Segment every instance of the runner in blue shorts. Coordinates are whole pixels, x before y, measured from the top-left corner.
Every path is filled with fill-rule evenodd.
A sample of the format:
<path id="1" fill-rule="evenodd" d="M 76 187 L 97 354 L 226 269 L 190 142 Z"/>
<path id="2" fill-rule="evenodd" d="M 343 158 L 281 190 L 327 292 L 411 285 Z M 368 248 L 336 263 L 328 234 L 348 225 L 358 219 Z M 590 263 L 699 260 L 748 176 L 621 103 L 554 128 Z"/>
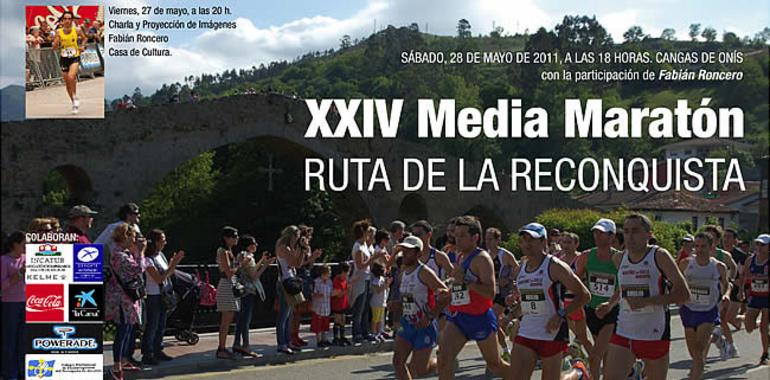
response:
<path id="1" fill-rule="evenodd" d="M 768 346 L 770 342 L 770 253 L 768 252 L 770 244 L 770 234 L 761 234 L 754 241 L 756 252 L 753 256 L 747 259 L 744 265 L 744 269 L 739 283 L 743 284 L 748 282 L 750 286 L 748 300 L 748 308 L 745 319 L 746 332 L 750 333 L 758 327 L 760 331 L 760 336 L 762 348 L 762 354 L 760 360 L 760 365 L 767 365 L 770 361 L 768 354 Z M 742 286 L 739 295 L 740 300 L 746 298 L 746 292 Z M 756 322 L 758 315 L 760 319 L 759 327 Z"/>
<path id="2" fill-rule="evenodd" d="M 437 365 L 436 359 L 431 359 L 431 353 L 437 342 L 438 330 L 436 319 L 440 310 L 448 303 L 449 299 L 448 289 L 432 270 L 425 265 L 419 262 L 418 258 L 423 248 L 422 240 L 414 236 L 409 236 L 399 245 L 402 252 L 402 266 L 399 290 L 401 294 L 402 316 L 396 336 L 393 363 L 397 379 L 409 379 L 413 377 L 420 377 L 435 372 Z M 407 366 L 407 360 L 411 354 L 411 360 Z M 438 293 L 438 297 L 433 296 Z"/>
<path id="3" fill-rule="evenodd" d="M 477 218 L 470 216 L 463 216 L 456 219 L 454 232 L 456 247 L 459 256 L 451 280 L 451 301 L 446 327 L 442 330 L 439 338 L 441 343 L 438 362 L 440 379 L 452 379 L 456 370 L 454 367 L 457 356 L 468 340 L 475 340 L 489 370 L 497 376 L 508 378 L 510 365 L 501 359 L 496 333 L 497 329 L 497 320 L 492 307 L 495 290 L 495 277 L 492 259 L 488 253 L 479 247 L 482 232 L 480 223 Z"/>
<path id="4" fill-rule="evenodd" d="M 681 305 L 679 310 L 682 323 L 685 329 L 685 336 L 687 345 L 692 361 L 690 379 L 701 379 L 703 375 L 707 350 L 710 344 L 711 334 L 715 326 L 720 324 L 719 311 L 719 302 L 729 302 L 730 286 L 726 265 L 709 255 L 709 248 L 713 242 L 713 236 L 703 232 L 696 235 L 694 242 L 695 254 L 680 261 L 678 265 L 688 284 L 690 291 L 690 298 L 685 304 Z"/>

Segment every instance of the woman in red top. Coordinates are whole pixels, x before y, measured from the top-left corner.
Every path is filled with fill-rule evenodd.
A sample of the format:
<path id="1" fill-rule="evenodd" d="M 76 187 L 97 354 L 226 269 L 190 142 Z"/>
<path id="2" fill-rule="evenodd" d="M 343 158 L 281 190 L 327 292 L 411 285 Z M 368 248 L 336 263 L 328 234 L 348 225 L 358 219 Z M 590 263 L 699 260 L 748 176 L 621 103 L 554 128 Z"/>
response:
<path id="1" fill-rule="evenodd" d="M 333 280 L 333 287 L 331 299 L 331 309 L 334 316 L 334 323 L 333 332 L 334 336 L 332 344 L 339 346 L 348 346 L 352 344 L 345 336 L 345 313 L 349 306 L 348 287 L 347 279 L 350 267 L 345 261 L 338 265 L 339 271 Z"/>

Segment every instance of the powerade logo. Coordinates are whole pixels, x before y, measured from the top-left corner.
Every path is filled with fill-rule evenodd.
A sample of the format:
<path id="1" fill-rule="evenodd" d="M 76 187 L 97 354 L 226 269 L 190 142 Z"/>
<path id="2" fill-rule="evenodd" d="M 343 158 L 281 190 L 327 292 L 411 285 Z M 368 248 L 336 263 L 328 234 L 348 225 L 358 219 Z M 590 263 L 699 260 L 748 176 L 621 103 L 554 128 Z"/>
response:
<path id="1" fill-rule="evenodd" d="M 55 360 L 48 361 L 41 359 L 34 360 L 29 360 L 27 366 L 27 377 L 32 377 L 41 378 L 52 377 L 54 372 L 54 368 Z"/>
<path id="2" fill-rule="evenodd" d="M 54 256 L 61 256 L 61 252 L 59 251 L 57 246 L 52 244 L 43 244 L 38 247 L 38 252 L 35 253 L 35 256 L 45 256 L 49 257 Z"/>
<path id="3" fill-rule="evenodd" d="M 39 338 L 33 339 L 32 346 L 34 350 L 52 351 L 71 350 L 79 351 L 82 350 L 94 350 L 98 348 L 98 344 L 95 338 L 76 338 L 72 337 L 77 331 L 75 326 L 67 325 L 60 326 L 58 325 L 53 327 L 54 334 L 58 335 L 58 338 L 51 337 Z"/>
<path id="4" fill-rule="evenodd" d="M 74 244 L 73 282 L 103 282 L 103 246 L 100 244 Z"/>

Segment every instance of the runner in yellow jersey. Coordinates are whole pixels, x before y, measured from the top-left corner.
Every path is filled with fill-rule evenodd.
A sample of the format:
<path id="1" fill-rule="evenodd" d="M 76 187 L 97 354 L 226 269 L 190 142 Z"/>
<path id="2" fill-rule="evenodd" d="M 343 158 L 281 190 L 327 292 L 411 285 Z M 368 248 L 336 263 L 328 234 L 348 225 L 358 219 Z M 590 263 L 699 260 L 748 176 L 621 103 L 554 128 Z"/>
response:
<path id="1" fill-rule="evenodd" d="M 74 14 L 69 11 L 65 11 L 60 18 L 60 27 L 56 32 L 53 44 L 54 49 L 58 49 L 60 57 L 60 65 L 62 70 L 67 92 L 72 102 L 72 113 L 76 115 L 79 111 L 79 101 L 77 96 L 76 81 L 80 60 L 80 54 L 88 40 L 82 29 L 73 23 Z M 82 44 L 78 44 L 78 38 L 82 39 Z"/>

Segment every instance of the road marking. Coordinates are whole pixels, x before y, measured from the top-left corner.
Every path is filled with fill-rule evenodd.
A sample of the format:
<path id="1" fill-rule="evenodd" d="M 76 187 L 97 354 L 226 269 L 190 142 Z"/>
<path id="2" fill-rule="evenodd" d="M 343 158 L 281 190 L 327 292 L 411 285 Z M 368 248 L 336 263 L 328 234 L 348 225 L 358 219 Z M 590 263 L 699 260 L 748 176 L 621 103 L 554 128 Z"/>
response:
<path id="1" fill-rule="evenodd" d="M 745 372 L 746 374 L 762 370 L 770 370 L 770 367 L 766 366 L 757 366 L 757 367 L 750 369 Z"/>

